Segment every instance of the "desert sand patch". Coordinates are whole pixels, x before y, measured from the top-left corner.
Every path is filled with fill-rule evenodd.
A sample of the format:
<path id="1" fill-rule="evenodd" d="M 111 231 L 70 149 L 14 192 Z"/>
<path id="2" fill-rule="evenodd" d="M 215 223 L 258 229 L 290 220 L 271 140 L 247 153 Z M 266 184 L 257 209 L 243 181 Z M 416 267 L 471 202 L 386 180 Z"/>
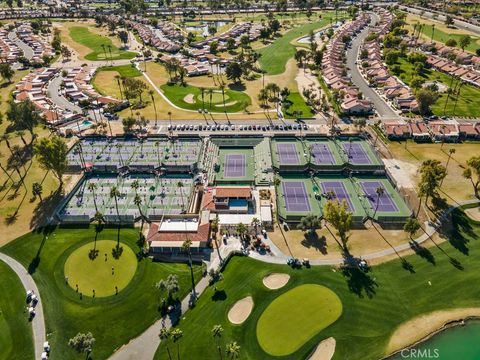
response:
<path id="1" fill-rule="evenodd" d="M 183 101 L 189 104 L 194 104 L 195 102 L 194 95 L 192 94 L 188 94 L 184 97 Z"/>
<path id="2" fill-rule="evenodd" d="M 272 290 L 278 289 L 281 288 L 287 284 L 290 278 L 290 275 L 281 273 L 273 273 L 263 278 L 263 284 L 268 288 Z"/>
<path id="3" fill-rule="evenodd" d="M 315 351 L 306 359 L 311 360 L 329 360 L 333 357 L 335 350 L 336 344 L 336 340 L 332 337 L 330 337 L 320 342 L 315 349 Z"/>
<path id="4" fill-rule="evenodd" d="M 231 323 L 239 325 L 243 323 L 247 319 L 251 312 L 254 304 L 251 296 L 248 296 L 236 302 L 228 312 L 228 318 Z"/>
<path id="5" fill-rule="evenodd" d="M 469 208 L 464 210 L 468 217 L 475 221 L 480 221 L 480 207 L 475 207 L 477 208 Z"/>
<path id="6" fill-rule="evenodd" d="M 461 308 L 459 309 L 445 310 L 437 311 L 419 316 L 403 323 L 397 328 L 391 337 L 386 349 L 386 354 L 390 354 L 394 352 L 409 346 L 421 340 L 426 338 L 437 331 L 441 329 L 450 322 L 461 320 L 470 317 L 480 317 L 480 308 Z"/>

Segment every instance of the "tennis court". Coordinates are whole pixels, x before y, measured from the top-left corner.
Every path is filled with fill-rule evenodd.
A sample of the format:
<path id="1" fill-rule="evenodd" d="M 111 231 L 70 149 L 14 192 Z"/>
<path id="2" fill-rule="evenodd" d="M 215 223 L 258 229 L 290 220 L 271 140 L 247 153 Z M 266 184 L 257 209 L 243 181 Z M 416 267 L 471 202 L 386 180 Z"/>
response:
<path id="1" fill-rule="evenodd" d="M 362 188 L 368 199 L 372 209 L 376 209 L 380 212 L 398 212 L 399 210 L 394 201 L 387 190 L 381 182 L 375 181 L 365 181 L 360 183 Z M 376 193 L 378 188 L 382 188 L 384 192 L 380 196 Z"/>
<path id="2" fill-rule="evenodd" d="M 355 208 L 352 203 L 345 187 L 343 183 L 339 181 L 322 181 L 321 184 L 324 193 L 328 200 L 337 200 L 341 203 L 345 200 L 348 206 L 348 211 L 354 212 Z"/>
<path id="3" fill-rule="evenodd" d="M 335 165 L 336 163 L 330 148 L 329 147 L 327 143 L 316 143 L 312 145 L 312 162 L 317 165 Z"/>
<path id="4" fill-rule="evenodd" d="M 282 184 L 283 194 L 285 198 L 285 207 L 288 212 L 310 212 L 311 210 L 310 203 L 304 182 L 302 181 L 283 181 Z"/>
<path id="5" fill-rule="evenodd" d="M 349 142 L 350 143 L 343 143 L 342 146 L 344 151 L 348 158 L 348 162 L 355 165 L 369 165 L 373 163 L 364 148 L 362 143 Z"/>
<path id="6" fill-rule="evenodd" d="M 277 146 L 277 152 L 279 159 L 280 164 L 283 165 L 299 165 L 300 161 L 297 147 L 295 143 L 278 143 Z"/>
<path id="7" fill-rule="evenodd" d="M 244 154 L 226 154 L 225 159 L 224 176 L 225 178 L 240 177 L 244 177 L 246 173 L 246 159 Z"/>

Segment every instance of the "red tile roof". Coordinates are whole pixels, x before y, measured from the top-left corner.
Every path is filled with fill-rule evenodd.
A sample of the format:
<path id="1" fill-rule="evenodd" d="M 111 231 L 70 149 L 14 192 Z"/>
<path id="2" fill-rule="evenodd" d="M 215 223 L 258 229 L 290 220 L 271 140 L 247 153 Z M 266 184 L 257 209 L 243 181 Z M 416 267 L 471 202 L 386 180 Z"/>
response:
<path id="1" fill-rule="evenodd" d="M 250 198 L 251 196 L 251 189 L 248 187 L 216 187 L 215 192 L 215 197 L 220 198 Z"/>
<path id="2" fill-rule="evenodd" d="M 188 239 L 194 242 L 207 242 L 209 234 L 210 228 L 210 223 L 206 222 L 198 226 L 197 232 L 159 232 L 159 223 L 151 223 L 147 237 L 147 241 L 150 242 L 154 241 L 169 242 L 171 241 L 182 242 Z"/>

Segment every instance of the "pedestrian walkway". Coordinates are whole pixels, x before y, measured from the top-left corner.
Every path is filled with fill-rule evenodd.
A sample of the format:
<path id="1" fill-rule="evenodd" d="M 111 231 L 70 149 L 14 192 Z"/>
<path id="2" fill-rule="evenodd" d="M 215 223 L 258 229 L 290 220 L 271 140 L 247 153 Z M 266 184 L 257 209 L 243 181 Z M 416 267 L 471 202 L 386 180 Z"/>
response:
<path id="1" fill-rule="evenodd" d="M 41 298 L 40 293 L 33 279 L 24 267 L 16 260 L 0 252 L 0 260 L 4 262 L 16 273 L 25 289 L 25 295 L 27 290 L 33 290 L 37 297 L 38 302 L 35 308 L 35 316 L 32 321 L 32 326 L 34 343 L 35 353 L 35 359 L 41 359 L 41 355 L 43 351 L 43 345 L 46 340 L 45 327 L 45 323 Z"/>

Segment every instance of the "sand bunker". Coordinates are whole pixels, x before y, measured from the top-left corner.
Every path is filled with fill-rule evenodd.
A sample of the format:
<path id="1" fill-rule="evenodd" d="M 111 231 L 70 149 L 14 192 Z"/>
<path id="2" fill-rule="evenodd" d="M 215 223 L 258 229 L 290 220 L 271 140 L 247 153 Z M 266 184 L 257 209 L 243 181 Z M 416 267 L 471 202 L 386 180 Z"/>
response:
<path id="1" fill-rule="evenodd" d="M 194 95 L 192 94 L 188 94 L 184 97 L 183 101 L 189 104 L 194 104 L 195 102 Z"/>
<path id="2" fill-rule="evenodd" d="M 228 312 L 228 318 L 231 323 L 236 324 L 241 324 L 247 319 L 251 312 L 254 304 L 251 296 L 248 296 L 236 302 Z"/>
<path id="3" fill-rule="evenodd" d="M 329 360 L 333 357 L 335 350 L 336 344 L 336 340 L 332 337 L 331 337 L 324 340 L 319 343 L 314 351 L 307 359 L 310 360 Z"/>
<path id="4" fill-rule="evenodd" d="M 473 220 L 478 221 L 480 221 L 480 207 L 475 207 L 477 208 L 469 208 L 464 210 L 468 217 L 469 217 Z"/>
<path id="5" fill-rule="evenodd" d="M 428 337 L 432 334 L 441 329 L 450 322 L 464 319 L 470 317 L 480 317 L 480 308 L 461 308 L 459 309 L 437 311 L 416 317 L 401 324 L 395 331 L 391 337 L 386 350 L 386 354 L 390 354 L 394 352 L 409 346 L 419 341 Z"/>
<path id="6" fill-rule="evenodd" d="M 281 273 L 273 273 L 263 278 L 263 284 L 268 288 L 273 290 L 281 288 L 287 284 L 290 278 L 290 275 Z"/>

